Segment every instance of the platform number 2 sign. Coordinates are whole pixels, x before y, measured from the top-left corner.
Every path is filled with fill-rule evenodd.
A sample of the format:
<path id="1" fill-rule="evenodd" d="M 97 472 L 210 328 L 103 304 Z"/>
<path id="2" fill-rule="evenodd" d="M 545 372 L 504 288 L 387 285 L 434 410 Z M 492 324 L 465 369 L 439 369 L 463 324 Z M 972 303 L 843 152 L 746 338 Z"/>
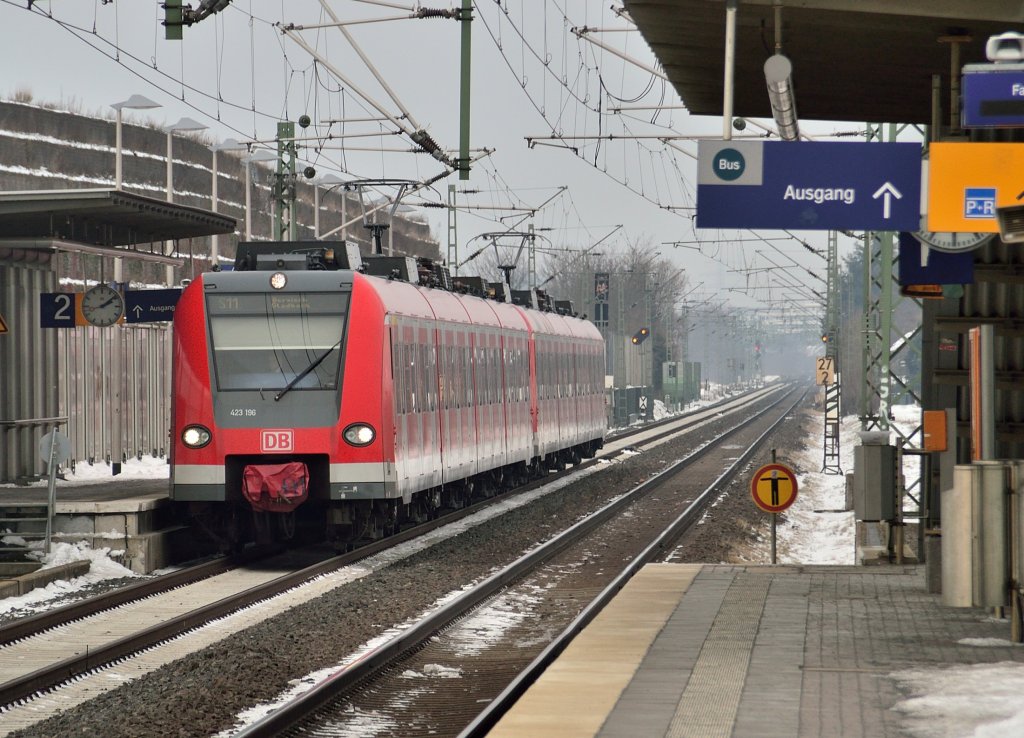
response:
<path id="1" fill-rule="evenodd" d="M 818 357 L 816 360 L 816 384 L 825 386 L 833 384 L 835 380 L 834 360 L 833 357 Z"/>

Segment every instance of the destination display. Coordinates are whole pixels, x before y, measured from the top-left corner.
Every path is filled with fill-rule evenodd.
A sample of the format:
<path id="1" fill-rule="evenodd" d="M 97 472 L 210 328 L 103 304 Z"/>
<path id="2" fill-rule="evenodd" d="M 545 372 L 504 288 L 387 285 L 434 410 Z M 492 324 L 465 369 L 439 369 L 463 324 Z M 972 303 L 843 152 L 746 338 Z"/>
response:
<path id="1" fill-rule="evenodd" d="M 981 127 L 1015 127 L 1024 126 L 1024 65 L 1015 64 L 974 64 L 964 66 L 962 81 L 962 124 L 964 128 Z"/>

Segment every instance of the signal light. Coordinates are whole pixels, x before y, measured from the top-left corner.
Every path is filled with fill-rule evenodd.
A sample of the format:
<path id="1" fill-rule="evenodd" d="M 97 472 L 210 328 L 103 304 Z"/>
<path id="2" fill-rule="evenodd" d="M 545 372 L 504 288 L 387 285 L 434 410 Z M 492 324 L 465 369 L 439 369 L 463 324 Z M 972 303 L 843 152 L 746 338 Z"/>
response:
<path id="1" fill-rule="evenodd" d="M 829 342 L 829 333 L 824 333 L 821 338 L 822 342 L 827 343 Z"/>
<path id="2" fill-rule="evenodd" d="M 650 332 L 649 328 L 645 327 L 642 327 L 632 336 L 631 341 L 634 345 L 638 345 L 642 343 L 649 336 Z"/>

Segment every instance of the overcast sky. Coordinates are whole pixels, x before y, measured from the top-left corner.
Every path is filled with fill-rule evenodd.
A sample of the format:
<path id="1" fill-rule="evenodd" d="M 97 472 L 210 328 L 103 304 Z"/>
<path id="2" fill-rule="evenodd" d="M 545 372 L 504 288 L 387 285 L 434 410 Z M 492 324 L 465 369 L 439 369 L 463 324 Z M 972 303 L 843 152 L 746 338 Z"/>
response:
<path id="1" fill-rule="evenodd" d="M 113 115 L 109 105 L 139 92 L 164 106 L 139 116 L 166 125 L 186 115 L 207 124 L 212 138 L 273 139 L 278 119 L 296 120 L 304 113 L 314 120 L 303 155 L 320 173 L 352 178 L 424 180 L 443 171 L 429 156 L 356 149 L 408 149 L 413 145 L 378 108 L 412 130 L 423 127 L 444 150 L 458 148 L 460 23 L 446 19 L 404 19 L 411 0 L 335 0 L 325 3 L 341 21 L 397 19 L 345 26 L 373 67 L 367 67 L 338 28 L 308 28 L 333 20 L 318 0 L 235 0 L 226 10 L 183 31 L 184 41 L 166 41 L 157 0 L 43 0 L 28 11 L 25 0 L 0 0 L 2 96 L 28 89 L 37 102 L 62 103 L 86 114 Z M 469 183 L 450 178 L 403 201 L 409 204 L 445 201 L 449 182 L 480 193 L 459 195 L 459 259 L 479 248 L 473 236 L 529 223 L 512 207 L 536 207 L 554 197 L 532 220 L 560 255 L 587 248 L 615 231 L 596 251 L 607 254 L 629 242 L 643 242 L 716 292 L 766 278 L 763 271 L 749 277 L 738 270 L 767 264 L 754 252 L 764 250 L 775 263 L 788 264 L 790 258 L 820 273 L 825 264 L 784 234 L 767 233 L 773 244 L 755 241 L 749 232 L 694 231 L 691 220 L 695 204 L 696 142 L 681 139 L 665 144 L 651 138 L 629 139 L 629 135 L 721 135 L 721 119 L 688 116 L 671 87 L 647 69 L 657 65 L 641 36 L 611 10 L 607 0 L 484 0 L 473 23 L 472 146 L 495 151 L 475 166 Z M 445 250 L 447 235 L 445 210 L 424 210 Z M 324 58 L 320 61 L 280 29 L 290 24 L 307 28 L 293 32 Z M 585 34 L 599 43 L 578 39 L 573 28 L 599 29 Z M 798 234 L 821 247 L 822 235 Z M 796 279 L 821 287 L 798 269 Z M 629 62 L 598 44 L 611 47 L 638 63 Z"/>

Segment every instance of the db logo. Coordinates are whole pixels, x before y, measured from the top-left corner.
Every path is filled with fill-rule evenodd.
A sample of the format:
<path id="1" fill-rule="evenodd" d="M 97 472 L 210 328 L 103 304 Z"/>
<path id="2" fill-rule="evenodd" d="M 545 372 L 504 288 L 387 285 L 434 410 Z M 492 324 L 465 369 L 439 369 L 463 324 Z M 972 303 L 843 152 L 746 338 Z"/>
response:
<path id="1" fill-rule="evenodd" d="M 294 449 L 293 434 L 293 430 L 263 430 L 261 433 L 261 451 L 265 453 L 275 453 L 292 452 Z"/>

